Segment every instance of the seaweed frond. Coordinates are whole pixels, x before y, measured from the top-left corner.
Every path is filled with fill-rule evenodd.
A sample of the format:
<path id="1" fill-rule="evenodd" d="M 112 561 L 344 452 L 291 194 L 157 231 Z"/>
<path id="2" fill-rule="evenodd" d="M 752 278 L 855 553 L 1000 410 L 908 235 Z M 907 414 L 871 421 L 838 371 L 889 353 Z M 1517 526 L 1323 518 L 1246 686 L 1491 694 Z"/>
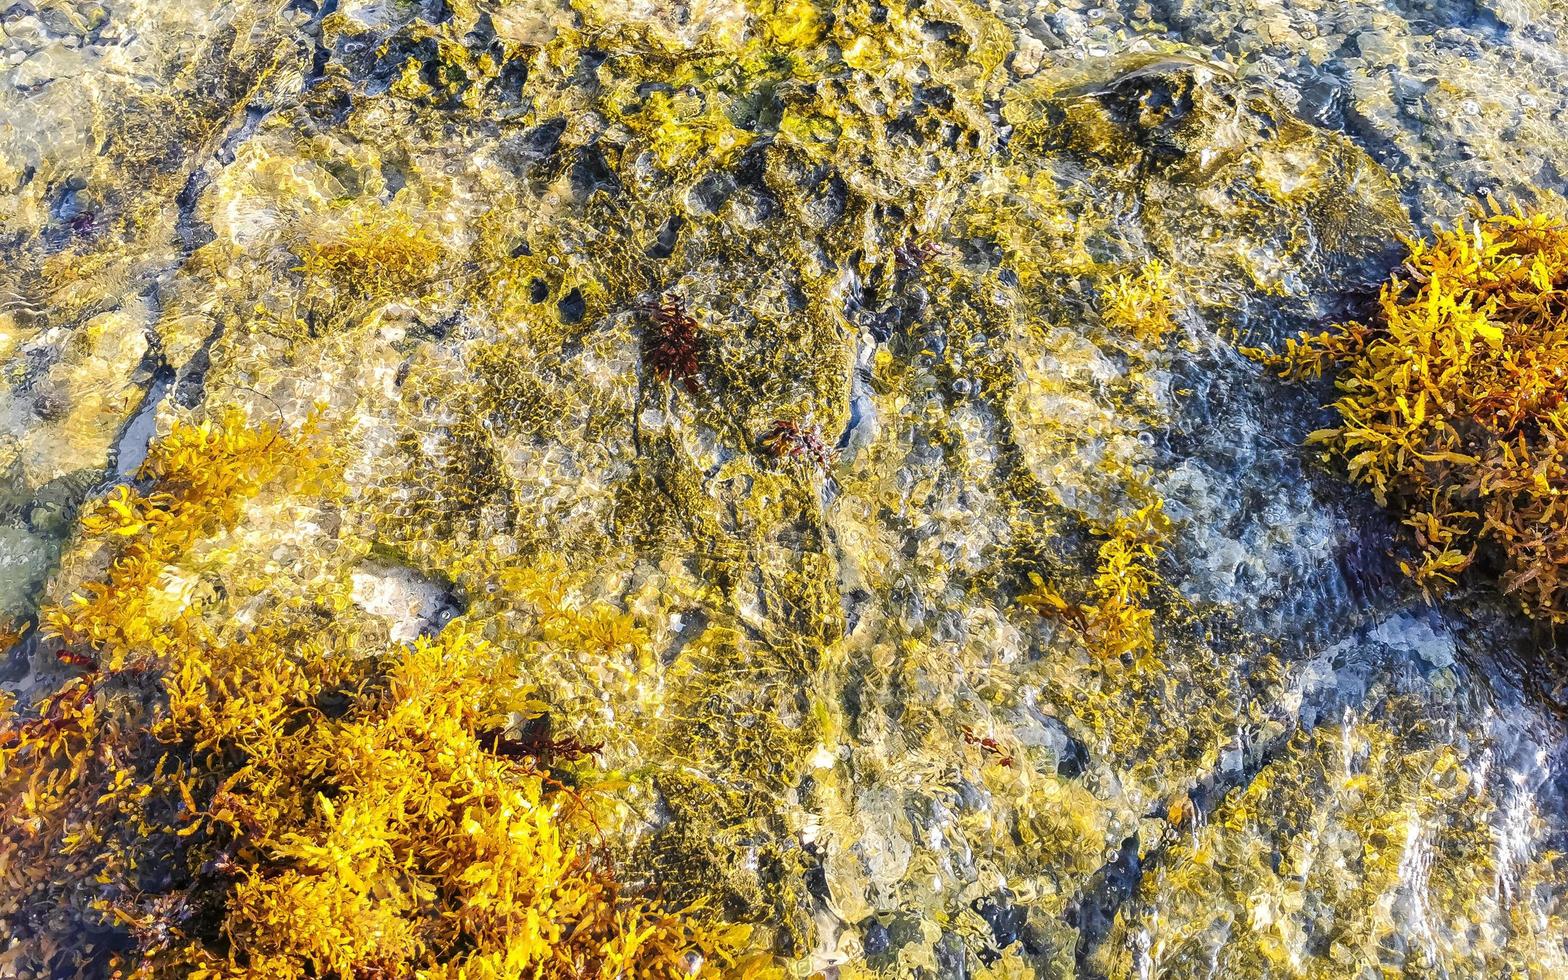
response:
<path id="1" fill-rule="evenodd" d="M 1337 368 L 1339 423 L 1309 436 L 1343 462 L 1352 481 L 1368 486 L 1378 500 L 1403 514 L 1418 553 L 1402 567 L 1427 590 L 1451 585 L 1484 549 L 1500 556 L 1503 585 L 1534 615 L 1553 622 L 1568 622 L 1568 338 L 1568 223 L 1558 214 L 1515 212 L 1481 215 L 1426 242 L 1413 243 L 1405 267 L 1381 291 L 1377 318 L 1369 325 L 1350 323 L 1289 342 L 1283 355 L 1247 350 L 1288 377 L 1313 377 Z"/>
<path id="2" fill-rule="evenodd" d="M 26 710 L 5 699 L 0 712 L 0 921 L 31 936 L 18 953 L 35 973 L 60 976 L 350 978 L 404 976 L 481 977 L 693 976 L 720 971 L 746 931 L 722 927 L 701 907 L 674 908 L 624 887 L 597 848 L 599 807 L 581 777 L 562 768 L 599 750 L 569 735 L 538 734 L 545 708 L 499 653 L 458 621 L 408 647 L 362 651 L 351 628 L 281 619 L 238 633 L 167 597 L 166 570 L 187 560 L 200 543 L 238 528 L 257 492 L 295 493 L 313 477 L 305 440 L 230 414 L 200 425 L 181 424 L 153 446 L 136 487 L 120 487 L 83 519 L 83 530 L 111 552 L 108 572 L 63 605 L 44 610 L 46 633 L 82 671 Z"/>

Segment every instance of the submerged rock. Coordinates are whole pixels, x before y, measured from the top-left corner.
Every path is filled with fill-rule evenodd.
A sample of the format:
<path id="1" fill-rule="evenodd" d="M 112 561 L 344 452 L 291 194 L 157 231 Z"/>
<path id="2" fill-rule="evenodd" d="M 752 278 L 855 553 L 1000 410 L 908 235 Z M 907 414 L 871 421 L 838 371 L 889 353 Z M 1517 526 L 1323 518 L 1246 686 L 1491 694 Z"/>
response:
<path id="1" fill-rule="evenodd" d="M 1456 140 L 1505 125 L 1490 110 L 1438 134 L 1406 123 L 1474 84 L 1451 70 L 1459 47 L 1498 28 L 1391 20 L 1379 4 L 973 4 L 400 3 L 232 5 L 194 34 L 117 32 L 140 0 L 120 0 L 86 34 L 97 60 L 8 95 L 37 113 L 36 146 L 0 144 L 17 189 L 3 228 L 21 249 L 0 313 L 10 389 L 0 532 L 48 557 L 0 583 L 19 619 L 105 575 L 108 556 L 86 535 L 39 589 L 75 519 L 40 488 L 73 472 L 136 483 L 136 466 L 107 467 L 138 405 L 156 431 L 225 414 L 311 433 L 341 481 L 248 501 L 165 570 L 155 612 L 198 618 L 226 641 L 276 623 L 402 643 L 454 623 L 493 650 L 497 689 L 528 688 L 549 711 L 552 739 L 592 747 L 565 778 L 612 801 L 600 842 L 629 888 L 754 926 L 747 949 L 791 969 L 934 976 L 1183 973 L 1221 964 L 1227 975 L 1562 972 L 1562 809 L 1546 760 L 1559 749 L 1543 712 L 1497 664 L 1520 644 L 1503 611 L 1481 603 L 1458 620 L 1416 615 L 1412 591 L 1379 571 L 1389 530 L 1366 501 L 1313 468 L 1298 444 L 1319 422 L 1316 394 L 1281 390 L 1233 348 L 1357 312 L 1400 258 L 1412 221 L 1457 202 Z M 1483 56 L 1517 68 L 1518 135 L 1539 134 L 1558 50 L 1496 4 L 1508 36 Z M 180 114 L 106 65 L 166 43 L 196 94 Z M 78 124 L 48 92 L 69 92 L 127 128 L 96 155 L 58 135 Z M 61 236 L 57 194 L 76 171 L 88 176 L 95 231 Z M 1477 138 L 1473 151 L 1519 182 L 1558 157 Z M 811 434 L 810 451 L 768 451 L 782 433 Z M 9 46 L 40 44 L 42 27 L 6 33 Z"/>

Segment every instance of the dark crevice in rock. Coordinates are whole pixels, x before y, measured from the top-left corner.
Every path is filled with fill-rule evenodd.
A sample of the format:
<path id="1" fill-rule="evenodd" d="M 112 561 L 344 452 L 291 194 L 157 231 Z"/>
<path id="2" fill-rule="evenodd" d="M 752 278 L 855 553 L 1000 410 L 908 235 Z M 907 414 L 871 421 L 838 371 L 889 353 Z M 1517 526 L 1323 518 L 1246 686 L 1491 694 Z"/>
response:
<path id="1" fill-rule="evenodd" d="M 1144 815 L 1147 819 L 1171 821 L 1173 814 L 1185 813 L 1179 824 L 1169 824 L 1164 836 L 1139 857 L 1140 841 L 1136 833 L 1124 841 L 1116 856 L 1094 874 L 1068 916 L 1068 923 L 1079 930 L 1077 961 L 1081 978 L 1105 978 L 1102 948 L 1125 904 L 1136 894 L 1144 872 L 1161 861 L 1167 848 L 1186 827 L 1204 825 L 1218 807 L 1232 792 L 1244 792 L 1268 767 L 1282 757 L 1297 733 L 1310 733 L 1323 721 L 1337 716 L 1329 703 L 1310 713 L 1304 709 L 1299 717 L 1277 708 L 1272 719 L 1276 724 L 1272 735 L 1260 741 L 1243 734 L 1220 755 L 1239 759 L 1238 765 L 1222 765 L 1200 777 L 1185 794 L 1186 806 L 1180 806 L 1181 796 Z M 1340 685 L 1336 680 L 1325 687 L 1331 702 L 1339 698 Z"/>
<path id="2" fill-rule="evenodd" d="M 680 230 L 685 220 L 678 215 L 673 215 L 662 224 L 653 241 L 646 250 L 646 254 L 651 258 L 662 260 L 670 258 L 673 254 L 678 243 Z"/>
<path id="3" fill-rule="evenodd" d="M 157 409 L 172 387 L 175 379 L 175 372 L 164 362 L 156 370 L 136 410 L 122 428 L 116 439 L 110 455 L 110 470 L 113 477 L 124 478 L 133 475 L 146 458 L 155 429 Z"/>
<path id="4" fill-rule="evenodd" d="M 985 921 L 991 932 L 992 948 L 980 950 L 977 954 L 981 961 L 988 965 L 995 962 L 999 957 L 998 951 L 1003 950 L 1021 941 L 1025 944 L 1026 952 L 1036 953 L 1027 948 L 1035 944 L 1028 930 L 1028 908 L 1015 904 L 1013 894 L 1004 889 L 971 902 L 971 908 Z"/>
<path id="5" fill-rule="evenodd" d="M 238 147 L 255 134 L 261 123 L 273 110 L 251 100 L 234 113 L 223 130 L 224 134 L 211 154 L 200 163 L 193 166 L 184 187 L 175 199 L 178 210 L 176 233 L 186 255 L 213 240 L 215 236 L 210 226 L 198 221 L 195 212 L 201 196 L 222 167 L 234 162 Z"/>
<path id="6" fill-rule="evenodd" d="M 557 304 L 559 314 L 564 324 L 570 325 L 581 321 L 586 312 L 586 302 L 581 293 L 580 289 L 573 287 Z"/>
<path id="7" fill-rule="evenodd" d="M 1122 906 L 1136 891 L 1144 867 L 1139 858 L 1139 835 L 1135 833 L 1123 841 L 1114 858 L 1094 873 L 1067 916 L 1067 923 L 1076 928 L 1079 934 L 1076 958 L 1079 976 L 1083 978 L 1101 978 L 1109 975 L 1097 965 L 1099 949 L 1110 932 Z"/>
<path id="8" fill-rule="evenodd" d="M 186 409 L 196 408 L 204 400 L 206 393 L 205 385 L 207 373 L 211 365 L 211 351 L 224 333 L 225 324 L 219 320 L 204 340 L 200 347 L 180 371 L 175 385 L 174 396 L 176 403 Z"/>

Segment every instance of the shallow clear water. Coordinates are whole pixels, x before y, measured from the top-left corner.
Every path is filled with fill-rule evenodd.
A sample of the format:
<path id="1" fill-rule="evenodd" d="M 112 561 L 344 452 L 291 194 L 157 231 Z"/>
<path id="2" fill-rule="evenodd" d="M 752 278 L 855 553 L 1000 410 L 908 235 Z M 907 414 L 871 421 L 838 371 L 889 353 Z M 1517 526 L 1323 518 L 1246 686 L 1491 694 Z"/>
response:
<path id="1" fill-rule="evenodd" d="M 1543 1 L 1058 4 L 781 5 L 622 3 L 16 3 L 0 14 L 0 213 L 9 258 L 0 276 L 0 353 L 6 372 L 0 450 L 0 613 L 21 621 L 92 574 L 73 537 L 77 507 L 133 472 L 155 430 L 234 404 L 257 419 L 319 417 L 342 456 L 351 499 L 322 513 L 260 512 L 199 571 L 223 587 L 209 614 L 243 625 L 305 595 L 397 643 L 462 614 L 517 659 L 517 669 L 626 783 L 615 847 L 623 874 L 747 922 L 794 972 L 945 976 L 1568 976 L 1559 644 L 1478 583 L 1434 608 L 1397 571 L 1398 524 L 1301 448 L 1327 391 L 1287 388 L 1235 351 L 1360 312 L 1416 227 L 1460 216 L 1472 197 L 1562 188 L 1568 96 L 1568 16 Z M 1108 658 L 1067 621 L 1030 610 L 1031 576 L 1086 604 L 1114 527 L 1157 499 L 1172 522 L 1152 561 L 1151 641 Z M 699 379 L 667 384 L 647 361 L 648 304 L 673 295 L 704 332 Z M 1114 320 L 1106 297 L 1141 275 L 1169 293 L 1172 327 L 1151 334 Z M 27 699 L 58 672 L 44 642 L 13 649 L 7 686 Z"/>

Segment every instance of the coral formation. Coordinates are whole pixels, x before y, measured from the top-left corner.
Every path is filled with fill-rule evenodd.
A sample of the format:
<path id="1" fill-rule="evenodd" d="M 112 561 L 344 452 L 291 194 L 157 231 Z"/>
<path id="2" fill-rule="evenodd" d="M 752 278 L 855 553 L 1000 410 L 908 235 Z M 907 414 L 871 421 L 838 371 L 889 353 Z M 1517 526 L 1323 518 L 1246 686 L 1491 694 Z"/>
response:
<path id="1" fill-rule="evenodd" d="M 1412 242 L 1409 259 L 1380 292 L 1377 317 L 1369 324 L 1351 322 L 1289 342 L 1280 355 L 1250 350 L 1287 378 L 1335 374 L 1339 424 L 1310 435 L 1343 461 L 1352 480 L 1370 487 L 1379 502 L 1396 507 L 1413 534 L 1419 557 L 1402 567 L 1427 589 L 1439 588 L 1472 565 L 1483 549 L 1500 556 L 1503 587 L 1534 615 L 1556 623 L 1568 622 L 1568 441 L 1568 293 L 1568 221 L 1560 211 L 1519 210 L 1480 214 L 1450 230 L 1439 230 L 1431 242 Z"/>

